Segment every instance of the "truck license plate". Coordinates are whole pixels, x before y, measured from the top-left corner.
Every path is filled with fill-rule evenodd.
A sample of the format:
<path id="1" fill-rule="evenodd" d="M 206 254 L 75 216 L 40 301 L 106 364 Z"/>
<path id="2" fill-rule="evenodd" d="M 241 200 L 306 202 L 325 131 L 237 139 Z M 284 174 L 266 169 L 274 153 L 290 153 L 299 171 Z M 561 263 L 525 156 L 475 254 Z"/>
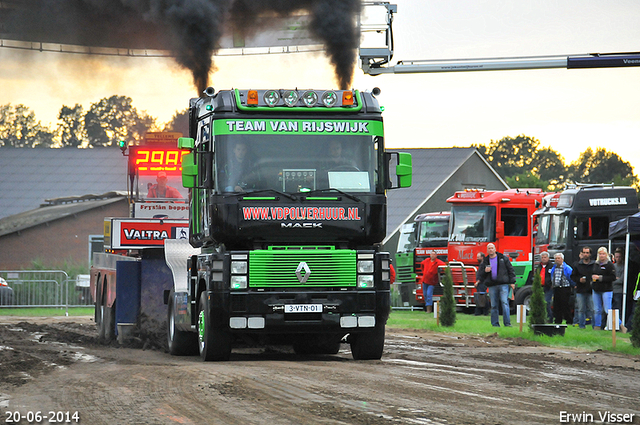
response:
<path id="1" fill-rule="evenodd" d="M 284 312 L 287 313 L 322 313 L 323 309 L 321 304 L 293 304 L 291 305 L 285 305 Z"/>

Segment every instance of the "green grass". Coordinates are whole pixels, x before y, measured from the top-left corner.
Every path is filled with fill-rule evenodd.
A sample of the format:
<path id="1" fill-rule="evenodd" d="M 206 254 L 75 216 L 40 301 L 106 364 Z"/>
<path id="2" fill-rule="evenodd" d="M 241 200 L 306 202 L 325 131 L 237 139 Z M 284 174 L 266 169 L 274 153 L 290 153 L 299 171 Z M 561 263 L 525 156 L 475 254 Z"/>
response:
<path id="1" fill-rule="evenodd" d="M 12 308 L 0 307 L 0 316 L 36 317 L 65 316 L 66 312 L 66 308 Z M 94 307 L 70 307 L 68 310 L 69 316 L 94 316 Z"/>
<path id="2" fill-rule="evenodd" d="M 616 333 L 616 348 L 612 344 L 612 333 L 608 331 L 594 331 L 590 328 L 580 330 L 578 327 L 568 326 L 564 337 L 560 336 L 551 337 L 534 335 L 528 324 L 524 323 L 522 334 L 519 330 L 519 326 L 515 321 L 515 316 L 511 316 L 512 327 L 508 328 L 503 326 L 499 328 L 491 326 L 490 316 L 477 316 L 460 313 L 456 314 L 456 322 L 454 326 L 449 328 L 437 325 L 432 313 L 428 315 L 421 311 L 399 311 L 392 311 L 386 327 L 401 329 L 422 329 L 445 333 L 454 334 L 488 335 L 497 333 L 500 338 L 522 338 L 538 342 L 546 346 L 567 347 L 594 351 L 598 349 L 633 355 L 640 356 L 640 348 L 636 348 L 631 345 L 629 334 Z M 502 316 L 499 321 L 502 325 Z"/>

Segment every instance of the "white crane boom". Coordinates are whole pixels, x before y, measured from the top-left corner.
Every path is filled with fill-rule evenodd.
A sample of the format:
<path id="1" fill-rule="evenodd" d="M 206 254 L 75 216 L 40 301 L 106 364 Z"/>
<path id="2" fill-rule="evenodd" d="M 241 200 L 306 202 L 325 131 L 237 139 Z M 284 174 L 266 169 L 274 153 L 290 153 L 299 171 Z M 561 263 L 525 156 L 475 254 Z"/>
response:
<path id="1" fill-rule="evenodd" d="M 396 65 L 389 65 L 393 54 L 393 34 L 392 30 L 393 14 L 397 12 L 397 6 L 388 2 L 363 2 L 364 6 L 374 6 L 386 8 L 386 23 L 377 25 L 361 25 L 361 30 L 364 34 L 368 31 L 379 33 L 384 33 L 386 46 L 382 47 L 360 47 L 359 51 L 362 70 L 369 75 L 412 73 L 458 72 L 512 70 L 562 68 L 571 69 L 640 66 L 640 52 L 622 53 L 601 53 L 573 55 L 560 55 L 490 58 L 457 59 L 449 60 L 399 60 Z"/>

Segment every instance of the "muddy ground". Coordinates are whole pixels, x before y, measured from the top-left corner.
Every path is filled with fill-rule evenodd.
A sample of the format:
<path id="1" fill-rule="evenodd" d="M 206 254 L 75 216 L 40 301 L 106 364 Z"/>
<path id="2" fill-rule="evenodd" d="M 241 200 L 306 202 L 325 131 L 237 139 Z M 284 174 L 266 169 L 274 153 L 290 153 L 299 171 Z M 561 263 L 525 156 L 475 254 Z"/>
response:
<path id="1" fill-rule="evenodd" d="M 59 412 L 78 412 L 79 423 L 92 424 L 370 424 L 524 424 L 601 423 L 600 415 L 613 414 L 610 419 L 631 419 L 629 423 L 640 424 L 640 358 L 602 352 L 577 351 L 539 346 L 527 340 L 469 336 L 458 337 L 430 332 L 388 329 L 385 353 L 381 361 L 352 361 L 348 345 L 344 344 L 339 354 L 329 356 L 297 357 L 289 347 L 245 348 L 234 350 L 230 361 L 223 363 L 202 363 L 198 357 L 174 357 L 147 344 L 146 349 L 99 345 L 92 318 L 47 318 L 27 319 L 0 317 L 0 424 L 11 423 L 17 411 L 22 415 L 39 411 L 44 415 L 43 423 Z M 19 423 L 35 423 L 27 418 Z"/>

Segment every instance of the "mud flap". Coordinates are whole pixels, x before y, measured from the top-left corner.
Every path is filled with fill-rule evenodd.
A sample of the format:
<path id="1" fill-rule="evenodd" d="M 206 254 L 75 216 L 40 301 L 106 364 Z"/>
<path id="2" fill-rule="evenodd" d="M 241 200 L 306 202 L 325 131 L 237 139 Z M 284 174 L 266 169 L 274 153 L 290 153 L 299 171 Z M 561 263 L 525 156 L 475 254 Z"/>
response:
<path id="1" fill-rule="evenodd" d="M 116 288 L 117 300 L 116 304 L 115 319 L 118 341 L 122 343 L 133 336 L 136 327 L 138 323 L 138 317 L 140 309 L 141 263 L 137 261 L 118 261 L 116 268 Z"/>

